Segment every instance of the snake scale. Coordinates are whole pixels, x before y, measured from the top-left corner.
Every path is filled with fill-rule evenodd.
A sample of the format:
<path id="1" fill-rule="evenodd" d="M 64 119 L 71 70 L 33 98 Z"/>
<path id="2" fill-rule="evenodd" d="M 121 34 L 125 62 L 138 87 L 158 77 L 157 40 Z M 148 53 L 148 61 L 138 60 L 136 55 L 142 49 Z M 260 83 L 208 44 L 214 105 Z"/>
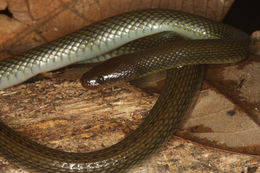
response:
<path id="1" fill-rule="evenodd" d="M 132 133 L 120 142 L 107 148 L 98 151 L 87 153 L 72 153 L 55 150 L 38 144 L 23 137 L 0 121 L 0 154 L 13 163 L 32 172 L 57 173 L 91 172 L 100 173 L 117 173 L 124 172 L 141 161 L 159 148 L 166 140 L 170 138 L 189 109 L 199 91 L 203 75 L 203 66 L 197 64 L 228 63 L 240 61 L 247 56 L 249 40 L 247 34 L 232 27 L 201 17 L 179 11 L 162 9 L 149 9 L 130 12 L 111 17 L 44 45 L 28 51 L 21 55 L 0 62 L 0 88 L 3 89 L 20 83 L 40 73 L 60 68 L 73 63 L 90 60 L 94 57 L 108 57 L 105 54 L 139 38 L 166 31 L 170 31 L 184 39 L 168 45 L 162 45 L 149 51 L 139 52 L 135 58 L 127 56 L 131 61 L 127 60 L 115 69 L 116 74 L 124 74 L 118 77 L 132 79 L 135 74 L 142 75 L 150 71 L 157 71 L 161 69 L 168 69 L 165 86 L 156 103 L 142 124 Z M 112 80 L 111 76 L 107 78 L 102 77 L 102 73 L 93 71 L 83 76 L 81 80 L 84 87 L 92 76 L 101 76 L 102 81 Z"/>

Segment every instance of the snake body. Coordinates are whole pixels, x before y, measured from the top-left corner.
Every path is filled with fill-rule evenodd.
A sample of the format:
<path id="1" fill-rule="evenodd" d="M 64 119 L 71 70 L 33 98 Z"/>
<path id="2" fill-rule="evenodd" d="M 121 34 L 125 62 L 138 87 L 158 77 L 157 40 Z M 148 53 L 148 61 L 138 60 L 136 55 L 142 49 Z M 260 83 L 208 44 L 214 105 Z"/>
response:
<path id="1" fill-rule="evenodd" d="M 189 40 L 197 39 L 202 40 L 221 40 L 221 43 L 211 47 L 206 54 L 213 52 L 212 55 L 215 60 L 207 59 L 202 55 L 203 63 L 221 63 L 236 62 L 245 58 L 247 53 L 248 36 L 241 31 L 226 25 L 209 20 L 204 18 L 182 12 L 171 10 L 154 9 L 131 12 L 112 17 L 84 28 L 76 32 L 29 51 L 19 56 L 8 59 L 0 62 L 0 88 L 6 88 L 22 82 L 42 72 L 53 70 L 74 63 L 89 60 L 94 57 L 102 56 L 121 46 L 134 40 L 140 38 L 165 31 L 170 31 L 186 39 L 179 43 L 179 50 L 168 51 L 163 48 L 161 54 L 159 50 L 155 56 L 151 55 L 147 55 L 148 61 L 140 61 L 145 63 L 140 63 L 139 59 L 129 64 L 137 64 L 128 69 L 134 69 L 138 63 L 143 64 L 153 61 L 151 57 L 158 58 L 164 56 L 169 57 L 163 60 L 164 64 L 171 61 L 169 59 L 173 54 L 176 58 L 187 57 L 191 52 L 197 59 L 202 54 L 204 48 L 191 49 L 187 48 L 183 51 L 180 50 L 188 43 L 192 43 L 196 48 L 197 43 Z M 195 98 L 196 94 L 199 90 L 203 74 L 203 68 L 199 64 L 201 61 L 194 60 L 189 66 L 168 70 L 166 83 L 163 91 L 158 100 L 142 124 L 132 133 L 120 142 L 108 148 L 90 153 L 72 153 L 60 151 L 48 148 L 31 141 L 21 136 L 0 121 L 0 153 L 7 159 L 21 167 L 36 172 L 54 173 L 73 172 L 117 173 L 124 172 L 128 169 L 148 156 L 163 144 L 173 133 Z M 158 70 L 157 66 L 151 70 Z M 137 55 L 147 56 L 142 53 Z"/>

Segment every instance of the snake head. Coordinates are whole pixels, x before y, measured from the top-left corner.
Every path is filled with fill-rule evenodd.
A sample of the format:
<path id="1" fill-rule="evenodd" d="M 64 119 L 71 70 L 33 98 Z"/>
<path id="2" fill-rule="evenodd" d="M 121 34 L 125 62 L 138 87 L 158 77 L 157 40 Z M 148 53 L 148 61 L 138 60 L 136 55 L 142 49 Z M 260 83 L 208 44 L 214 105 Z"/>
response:
<path id="1" fill-rule="evenodd" d="M 124 70 L 119 70 L 120 64 L 122 64 L 123 61 L 119 60 L 116 58 L 109 60 L 92 68 L 91 70 L 82 75 L 80 81 L 83 87 L 89 90 L 99 89 L 116 84 L 117 83 L 125 80 L 125 78 L 126 74 Z"/>

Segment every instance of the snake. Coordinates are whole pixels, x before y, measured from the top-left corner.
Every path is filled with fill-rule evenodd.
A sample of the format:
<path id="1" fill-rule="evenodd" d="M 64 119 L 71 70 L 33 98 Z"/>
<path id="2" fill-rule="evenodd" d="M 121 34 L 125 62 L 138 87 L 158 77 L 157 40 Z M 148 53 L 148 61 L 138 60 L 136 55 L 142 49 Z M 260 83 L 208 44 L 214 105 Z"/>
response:
<path id="1" fill-rule="evenodd" d="M 112 58 L 82 76 L 81 80 L 82 84 L 86 88 L 112 82 L 117 78 L 120 80 L 126 78 L 130 80 L 139 76 L 143 76 L 154 71 L 167 70 L 165 85 L 157 101 L 147 116 L 138 128 L 121 141 L 107 148 L 87 153 L 66 152 L 46 147 L 30 140 L 17 133 L 11 128 L 0 121 L 0 155 L 17 166 L 33 172 L 56 173 L 119 173 L 126 172 L 134 166 L 139 164 L 153 153 L 170 139 L 183 119 L 192 107 L 197 97 L 203 78 L 205 64 L 235 63 L 246 58 L 248 54 L 249 37 L 246 33 L 231 26 L 202 17 L 184 12 L 168 9 L 147 9 L 123 13 L 97 22 L 70 34 L 30 50 L 18 56 L 6 59 L 0 62 L 0 88 L 4 89 L 19 84 L 40 73 L 57 69 L 79 62 L 104 60 L 120 54 L 119 58 L 124 59 L 120 63 Z M 132 41 L 163 32 L 170 32 L 182 38 L 175 41 L 166 41 L 168 44 L 160 44 L 156 47 L 143 46 L 147 49 L 125 55 L 122 55 L 134 46 Z"/>

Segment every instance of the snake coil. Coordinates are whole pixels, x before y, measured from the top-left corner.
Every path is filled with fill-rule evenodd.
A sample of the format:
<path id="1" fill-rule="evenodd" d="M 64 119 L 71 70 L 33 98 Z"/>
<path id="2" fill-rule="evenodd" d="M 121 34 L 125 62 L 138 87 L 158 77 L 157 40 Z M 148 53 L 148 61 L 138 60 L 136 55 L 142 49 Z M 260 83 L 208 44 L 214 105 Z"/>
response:
<path id="1" fill-rule="evenodd" d="M 106 54 L 136 39 L 150 35 L 166 31 L 170 31 L 184 39 L 176 44 L 162 49 L 155 49 L 150 53 L 141 53 L 137 55 L 140 57 L 146 57 L 143 61 L 139 59 L 121 66 L 116 70 L 122 71 L 126 68 L 141 74 L 140 69 L 144 68 L 145 73 L 150 70 L 156 70 L 162 68 L 162 66 L 178 62 L 184 68 L 173 69 L 169 66 L 165 67 L 168 69 L 165 87 L 158 100 L 143 123 L 132 133 L 120 142 L 108 148 L 102 150 L 89 153 L 72 153 L 60 151 L 48 148 L 31 141 L 21 136 L 2 122 L 0 122 L 0 154 L 10 161 L 21 167 L 34 172 L 57 173 L 91 172 L 100 173 L 116 173 L 124 172 L 129 168 L 142 160 L 152 153 L 171 137 L 182 118 L 184 116 L 199 90 L 203 74 L 203 67 L 195 64 L 220 63 L 228 63 L 240 61 L 247 56 L 248 36 L 243 32 L 229 26 L 200 17 L 186 13 L 173 10 L 152 9 L 154 10 L 144 10 L 126 13 L 109 18 L 89 26 L 71 34 L 37 48 L 30 50 L 23 54 L 0 62 L 0 88 L 3 89 L 20 83 L 40 73 L 60 68 L 73 63 L 89 60 L 94 57 L 110 57 L 113 53 L 106 56 Z M 159 65 L 149 66 L 152 59 L 151 57 L 155 58 Z M 162 61 L 161 58 L 167 57 Z M 185 60 L 180 59 L 187 57 Z"/>

